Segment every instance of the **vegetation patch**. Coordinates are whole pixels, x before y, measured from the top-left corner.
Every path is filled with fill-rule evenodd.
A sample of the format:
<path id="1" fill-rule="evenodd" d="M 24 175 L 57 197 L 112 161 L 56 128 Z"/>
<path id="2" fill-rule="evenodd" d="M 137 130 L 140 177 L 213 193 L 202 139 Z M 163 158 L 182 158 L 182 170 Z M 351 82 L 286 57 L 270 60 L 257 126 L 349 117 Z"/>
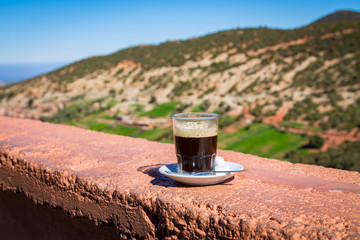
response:
<path id="1" fill-rule="evenodd" d="M 155 141 L 170 143 L 174 142 L 173 141 L 173 138 L 172 127 L 165 127 L 167 128 L 155 129 L 154 129 L 142 132 L 142 133 L 134 135 L 133 137 L 140 138 L 144 138 L 148 140 Z"/>
<path id="2" fill-rule="evenodd" d="M 190 111 L 193 112 L 202 112 L 206 111 L 205 106 L 202 104 L 196 106 Z"/>
<path id="3" fill-rule="evenodd" d="M 297 120 L 301 119 L 306 120 L 312 125 L 316 121 L 320 120 L 322 116 L 318 110 L 318 105 L 312 102 L 311 98 L 308 97 L 303 100 L 304 101 L 296 102 L 294 105 L 288 112 L 285 117 L 285 120 Z"/>
<path id="4" fill-rule="evenodd" d="M 169 102 L 160 104 L 158 105 L 150 111 L 140 114 L 140 116 L 145 116 L 154 117 L 165 117 L 169 116 L 174 113 L 176 108 L 180 103 L 181 102 L 175 101 L 171 102 Z"/>
<path id="5" fill-rule="evenodd" d="M 101 105 L 100 103 L 105 99 L 101 98 L 100 99 L 92 100 L 88 100 L 77 103 L 70 106 L 62 109 L 57 112 L 57 113 L 50 117 L 45 117 L 39 118 L 43 121 L 47 121 L 57 123 L 61 123 L 71 121 L 75 121 L 83 118 L 89 115 L 106 110 L 108 108 L 104 108 L 94 109 L 93 106 L 94 103 L 99 103 L 99 105 Z"/>
<path id="6" fill-rule="evenodd" d="M 359 153 L 360 145 L 360 140 L 355 142 L 346 142 L 342 144 L 340 148 L 336 149 L 332 148 L 328 149 L 326 152 L 322 152 L 312 153 L 300 151 L 293 151 L 286 155 L 286 156 L 291 162 L 296 163 L 300 163 L 318 165 L 322 166 L 347 170 L 356 171 L 360 172 L 360 151 Z"/>
<path id="7" fill-rule="evenodd" d="M 221 129 L 226 127 L 234 123 L 236 120 L 235 118 L 228 116 L 220 116 L 219 119 L 218 123 L 218 127 Z"/>
<path id="8" fill-rule="evenodd" d="M 337 107 L 330 111 L 326 113 L 324 113 L 328 116 L 328 120 L 326 121 L 321 122 L 320 126 L 324 129 L 332 129 L 346 130 L 350 131 L 354 128 L 356 127 L 360 128 L 360 99 L 359 97 L 355 103 L 355 104 L 350 105 L 345 109 L 340 108 L 342 107 Z"/>
<path id="9" fill-rule="evenodd" d="M 233 133 L 219 132 L 219 146 L 223 149 L 230 150 L 257 155 L 262 157 L 275 158 L 284 158 L 286 153 L 298 148 L 306 142 L 307 138 L 299 135 L 281 132 L 272 127 L 268 125 L 255 123 L 249 127 L 243 128 Z"/>
<path id="10" fill-rule="evenodd" d="M 284 121 L 280 123 L 280 125 L 288 128 L 299 128 L 305 130 L 311 129 L 315 131 L 316 132 L 320 132 L 323 130 L 318 127 L 314 126 L 310 126 L 300 122 Z"/>

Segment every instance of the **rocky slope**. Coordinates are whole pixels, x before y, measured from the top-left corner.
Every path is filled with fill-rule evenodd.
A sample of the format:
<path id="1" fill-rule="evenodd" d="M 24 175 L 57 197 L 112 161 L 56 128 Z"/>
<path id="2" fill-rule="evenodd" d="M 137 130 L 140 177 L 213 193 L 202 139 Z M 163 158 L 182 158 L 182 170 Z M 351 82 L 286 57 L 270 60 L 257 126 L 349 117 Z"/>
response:
<path id="1" fill-rule="evenodd" d="M 263 28 L 230 30 L 183 41 L 166 42 L 159 45 L 150 45 L 128 48 L 107 56 L 95 57 L 76 62 L 53 72 L 16 84 L 0 88 L 0 115 L 33 118 L 50 117 L 57 113 L 77 104 L 87 105 L 85 112 L 102 108 L 107 110 L 111 115 L 122 114 L 130 114 L 135 106 L 141 106 L 150 111 L 156 104 L 174 101 L 182 102 L 177 111 L 191 111 L 195 108 L 205 111 L 216 111 L 225 115 L 236 116 L 244 114 L 271 123 L 276 123 L 285 120 L 317 126 L 324 130 L 336 128 L 349 131 L 359 126 L 360 90 L 360 21 L 336 21 L 328 23 L 316 23 L 293 30 L 283 30 Z"/>

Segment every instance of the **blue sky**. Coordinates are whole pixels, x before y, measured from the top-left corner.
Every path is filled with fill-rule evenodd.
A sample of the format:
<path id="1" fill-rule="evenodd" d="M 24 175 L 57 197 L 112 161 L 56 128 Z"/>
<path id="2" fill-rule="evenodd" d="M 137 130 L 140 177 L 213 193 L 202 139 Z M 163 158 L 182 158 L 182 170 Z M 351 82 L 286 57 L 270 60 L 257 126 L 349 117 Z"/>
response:
<path id="1" fill-rule="evenodd" d="M 61 1 L 43 0 L 25 0 L 21 1 L 13 0 L 0 0 L 0 63 L 43 63 L 48 62 L 68 63 L 95 55 L 105 55 L 127 47 L 142 44 L 157 44 L 168 40 L 185 39 L 227 29 L 249 27 L 266 26 L 274 28 L 293 28 L 303 26 L 324 15 L 340 9 L 360 10 L 360 0 L 335 0 L 271 1 L 232 1 L 228 0 L 216 1 L 207 0 L 177 1 L 142 1 L 138 0 L 130 1 L 123 1 L 65 0 Z"/>

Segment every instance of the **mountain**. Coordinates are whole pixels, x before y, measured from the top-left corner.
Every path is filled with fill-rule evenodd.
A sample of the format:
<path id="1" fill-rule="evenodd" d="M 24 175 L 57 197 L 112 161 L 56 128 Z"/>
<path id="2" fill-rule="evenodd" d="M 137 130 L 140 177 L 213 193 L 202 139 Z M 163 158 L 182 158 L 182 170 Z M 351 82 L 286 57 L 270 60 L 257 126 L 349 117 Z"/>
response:
<path id="1" fill-rule="evenodd" d="M 310 122 L 321 125 L 325 128 L 343 128 L 349 130 L 356 125 L 346 120 L 339 122 L 334 109 L 345 111 L 356 102 L 359 91 L 359 55 L 360 46 L 359 21 L 346 21 L 312 25 L 292 30 L 283 30 L 263 28 L 230 30 L 184 41 L 172 41 L 157 45 L 138 46 L 122 50 L 110 55 L 90 58 L 76 62 L 52 72 L 0 90 L 1 108 L 7 115 L 30 117 L 48 116 L 72 103 L 97 98 L 113 99 L 119 102 L 111 107 L 112 112 L 122 111 L 128 113 L 133 103 L 143 104 L 150 109 L 154 104 L 177 100 L 183 102 L 186 111 L 202 104 L 206 111 L 227 108 L 239 113 L 245 109 L 257 117 L 271 116 L 281 112 L 289 120 Z M 354 17 L 354 12 L 341 11 L 330 15 L 321 19 L 334 19 L 347 13 Z"/>
<path id="2" fill-rule="evenodd" d="M 360 40 L 360 21 L 337 21 L 347 19 L 355 19 L 358 13 L 341 11 L 320 19 L 313 24 L 297 29 L 286 30 L 263 28 L 250 28 L 225 31 L 183 41 L 171 41 L 156 45 L 144 45 L 121 50 L 113 54 L 85 59 L 66 66 L 50 73 L 39 76 L 20 83 L 0 88 L 0 115 L 32 118 L 75 125 L 92 129 L 144 137 L 151 134 L 143 132 L 150 129 L 157 137 L 152 140 L 168 140 L 171 135 L 169 116 L 173 112 L 196 111 L 209 111 L 221 113 L 222 119 L 220 127 L 226 132 L 233 132 L 253 121 L 273 125 L 281 134 L 260 125 L 254 125 L 254 135 L 262 131 L 277 138 L 290 137 L 282 132 L 301 134 L 301 136 L 319 135 L 325 139 L 325 143 L 320 145 L 316 138 L 309 146 L 317 146 L 324 151 L 329 148 L 338 146 L 347 140 L 360 140 Z M 296 138 L 297 143 L 286 141 L 296 147 L 300 146 L 304 138 Z M 270 157 L 278 157 L 281 155 L 264 155 Z M 237 138 L 227 135 L 232 141 Z M 122 125 L 116 125 L 120 121 Z"/>
<path id="3" fill-rule="evenodd" d="M 314 22 L 315 24 L 322 23 L 328 23 L 342 21 L 359 21 L 360 19 L 360 12 L 358 12 L 347 10 L 340 10 L 319 19 Z"/>

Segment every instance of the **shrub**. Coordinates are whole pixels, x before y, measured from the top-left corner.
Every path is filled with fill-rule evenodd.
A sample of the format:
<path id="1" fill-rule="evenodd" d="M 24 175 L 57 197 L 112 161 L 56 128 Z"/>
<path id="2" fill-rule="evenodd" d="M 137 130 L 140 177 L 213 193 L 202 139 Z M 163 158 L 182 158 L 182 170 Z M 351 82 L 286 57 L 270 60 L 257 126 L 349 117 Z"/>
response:
<path id="1" fill-rule="evenodd" d="M 148 103 L 156 103 L 156 97 L 152 95 Z"/>
<path id="2" fill-rule="evenodd" d="M 116 90 L 115 89 L 111 89 L 109 92 L 109 93 L 111 96 L 115 96 L 116 92 Z"/>
<path id="3" fill-rule="evenodd" d="M 324 140 L 321 136 L 317 135 L 313 135 L 309 137 L 309 147 L 311 147 L 319 149 L 323 146 L 324 142 Z"/>
<path id="4" fill-rule="evenodd" d="M 234 123 L 235 122 L 235 118 L 228 116 L 221 116 L 219 119 L 218 125 L 220 129 L 221 129 L 230 125 Z"/>

